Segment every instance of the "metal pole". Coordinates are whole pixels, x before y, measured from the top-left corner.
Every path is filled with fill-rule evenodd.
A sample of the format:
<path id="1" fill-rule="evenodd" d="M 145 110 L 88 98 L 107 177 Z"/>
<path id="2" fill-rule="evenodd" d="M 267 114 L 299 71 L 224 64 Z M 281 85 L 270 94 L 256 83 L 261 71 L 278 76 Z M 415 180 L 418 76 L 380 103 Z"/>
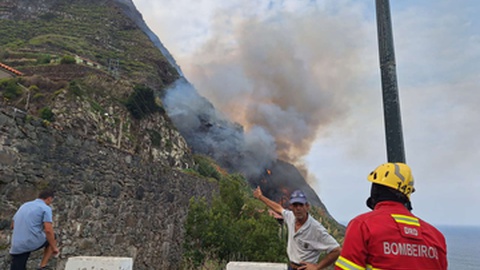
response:
<path id="1" fill-rule="evenodd" d="M 401 118 L 398 90 L 396 74 L 396 68 L 391 20 L 389 0 L 376 0 L 377 27 L 382 85 L 383 102 L 385 129 L 387 149 L 387 157 L 389 162 L 400 162 L 405 163 L 405 156 Z"/>

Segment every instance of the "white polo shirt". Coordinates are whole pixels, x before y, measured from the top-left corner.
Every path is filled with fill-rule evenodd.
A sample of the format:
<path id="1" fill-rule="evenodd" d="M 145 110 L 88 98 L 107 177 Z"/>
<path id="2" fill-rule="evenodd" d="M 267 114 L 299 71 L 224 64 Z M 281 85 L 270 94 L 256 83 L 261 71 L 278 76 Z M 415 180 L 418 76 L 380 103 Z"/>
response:
<path id="1" fill-rule="evenodd" d="M 323 226 L 309 214 L 307 220 L 296 233 L 295 230 L 295 217 L 292 211 L 284 209 L 282 215 L 287 226 L 288 230 L 288 234 L 287 253 L 290 261 L 297 263 L 303 262 L 317 263 L 319 259 L 321 252 L 325 251 L 325 252 L 329 253 L 334 249 L 340 246 L 337 241 L 333 238 Z"/>

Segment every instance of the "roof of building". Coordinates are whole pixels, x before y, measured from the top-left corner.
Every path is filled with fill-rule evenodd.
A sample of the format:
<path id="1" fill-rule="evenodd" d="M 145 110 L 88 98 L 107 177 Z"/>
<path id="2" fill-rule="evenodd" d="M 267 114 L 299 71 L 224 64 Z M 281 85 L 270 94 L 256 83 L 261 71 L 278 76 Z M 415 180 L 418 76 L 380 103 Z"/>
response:
<path id="1" fill-rule="evenodd" d="M 7 65 L 0 62 L 0 68 L 14 74 L 18 76 L 23 76 L 23 73 Z"/>

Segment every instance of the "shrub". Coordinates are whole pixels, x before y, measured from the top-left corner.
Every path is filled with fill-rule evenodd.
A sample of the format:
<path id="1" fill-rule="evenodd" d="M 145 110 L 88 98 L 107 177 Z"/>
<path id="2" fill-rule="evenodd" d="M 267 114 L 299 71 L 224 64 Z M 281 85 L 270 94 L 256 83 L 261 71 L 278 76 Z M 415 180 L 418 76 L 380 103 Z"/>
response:
<path id="1" fill-rule="evenodd" d="M 104 114 L 106 111 L 100 104 L 95 101 L 91 100 L 93 101 L 90 101 L 91 108 L 96 112 L 102 114 Z"/>
<path id="2" fill-rule="evenodd" d="M 49 107 L 45 107 L 39 110 L 39 114 L 40 118 L 41 118 L 50 122 L 53 122 L 54 120 L 54 115 L 50 108 Z"/>
<path id="3" fill-rule="evenodd" d="M 147 130 L 149 134 L 150 139 L 153 146 L 160 147 L 161 145 L 162 137 L 160 133 L 155 130 Z"/>
<path id="4" fill-rule="evenodd" d="M 148 115 L 153 113 L 162 111 L 162 107 L 159 106 L 155 101 L 153 90 L 148 87 L 144 86 L 135 86 L 134 91 L 128 98 L 125 105 L 135 119 L 142 119 Z"/>
<path id="5" fill-rule="evenodd" d="M 75 58 L 74 57 L 69 55 L 64 55 L 66 56 L 63 56 L 60 62 L 62 64 L 75 64 L 76 62 Z"/>
<path id="6" fill-rule="evenodd" d="M 17 80 L 15 79 L 13 79 L 8 78 L 0 80 L 0 90 L 3 94 L 3 97 L 9 99 L 14 99 L 22 95 L 23 91 L 21 87 L 17 84 Z"/>
<path id="7" fill-rule="evenodd" d="M 217 170 L 217 166 L 215 165 L 214 161 L 209 158 L 205 156 L 199 155 L 194 155 L 194 160 L 196 164 L 196 169 L 199 174 L 206 177 L 210 177 L 219 180 L 221 179 L 221 173 Z"/>
<path id="8" fill-rule="evenodd" d="M 37 93 L 33 95 L 32 100 L 41 100 L 46 96 L 42 93 Z"/>
<path id="9" fill-rule="evenodd" d="M 218 195 L 214 196 L 210 205 L 203 199 L 197 200 L 191 199 L 185 227 L 186 231 L 185 242 L 184 264 L 191 264 L 189 269 L 199 268 L 215 259 L 219 266 L 231 260 L 265 261 L 270 262 L 287 262 L 285 251 L 287 240 L 278 235 L 280 227 L 275 219 L 262 211 L 265 207 L 253 198 L 244 178 L 239 175 L 229 175 L 220 179 L 220 191 Z"/>
<path id="10" fill-rule="evenodd" d="M 51 56 L 47 54 L 48 55 L 40 55 L 37 59 L 37 64 L 49 64 L 51 61 Z"/>
<path id="11" fill-rule="evenodd" d="M 4 50 L 3 48 L 1 49 L 0 50 L 0 59 L 3 59 L 1 60 L 8 58 L 10 54 L 8 50 Z"/>
<path id="12" fill-rule="evenodd" d="M 32 85 L 28 87 L 29 91 L 32 93 L 38 92 L 40 90 L 38 86 L 36 85 Z"/>
<path id="13" fill-rule="evenodd" d="M 71 92 L 75 95 L 80 97 L 81 96 L 83 95 L 83 91 L 78 83 L 74 82 L 76 81 L 72 81 L 69 83 L 68 90 Z"/>

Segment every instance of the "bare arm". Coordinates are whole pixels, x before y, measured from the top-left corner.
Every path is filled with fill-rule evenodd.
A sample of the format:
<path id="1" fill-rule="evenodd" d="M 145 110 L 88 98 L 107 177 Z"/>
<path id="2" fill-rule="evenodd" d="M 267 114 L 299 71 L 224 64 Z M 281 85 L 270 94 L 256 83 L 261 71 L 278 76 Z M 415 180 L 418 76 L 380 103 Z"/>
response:
<path id="1" fill-rule="evenodd" d="M 341 252 L 341 249 L 342 248 L 338 247 L 334 249 L 329 253 L 317 264 L 302 262 L 302 266 L 297 269 L 301 270 L 320 270 L 325 268 L 333 264 L 337 259 Z"/>
<path id="2" fill-rule="evenodd" d="M 53 253 L 56 254 L 59 252 L 55 238 L 53 227 L 53 224 L 49 222 L 44 222 L 44 228 L 47 240 L 49 244 L 52 248 L 53 249 Z"/>
<path id="3" fill-rule="evenodd" d="M 277 213 L 281 215 L 284 209 L 281 205 L 271 200 L 264 196 L 263 195 L 261 190 L 260 187 L 257 186 L 253 193 L 253 196 L 261 201 L 268 207 Z"/>
<path id="4" fill-rule="evenodd" d="M 323 258 L 317 265 L 317 269 L 319 270 L 327 267 L 334 263 L 335 263 L 341 252 L 341 248 L 339 247 L 338 247 L 334 249 Z"/>

